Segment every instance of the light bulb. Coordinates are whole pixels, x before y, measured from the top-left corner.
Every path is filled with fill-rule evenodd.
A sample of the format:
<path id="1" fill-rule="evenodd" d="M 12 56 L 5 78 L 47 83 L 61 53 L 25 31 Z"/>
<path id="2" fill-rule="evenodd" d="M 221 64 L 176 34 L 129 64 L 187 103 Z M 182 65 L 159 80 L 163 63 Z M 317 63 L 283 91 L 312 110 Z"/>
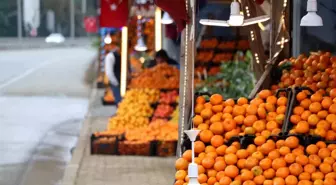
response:
<path id="1" fill-rule="evenodd" d="M 173 22 L 172 18 L 170 16 L 166 11 L 163 15 L 161 22 L 163 24 L 172 24 Z"/>
<path id="2" fill-rule="evenodd" d="M 112 36 L 111 38 L 110 34 L 107 34 L 104 39 L 104 43 L 107 44 L 111 44 L 112 42 Z"/>
<path id="3" fill-rule="evenodd" d="M 315 0 L 308 0 L 307 3 L 307 11 L 308 13 L 301 19 L 300 26 L 323 26 L 323 21 L 321 17 L 316 13 L 317 11 L 317 1 Z"/>
<path id="4" fill-rule="evenodd" d="M 137 51 L 146 51 L 147 49 L 147 47 L 142 36 L 137 40 L 137 43 L 135 47 L 133 48 Z"/>

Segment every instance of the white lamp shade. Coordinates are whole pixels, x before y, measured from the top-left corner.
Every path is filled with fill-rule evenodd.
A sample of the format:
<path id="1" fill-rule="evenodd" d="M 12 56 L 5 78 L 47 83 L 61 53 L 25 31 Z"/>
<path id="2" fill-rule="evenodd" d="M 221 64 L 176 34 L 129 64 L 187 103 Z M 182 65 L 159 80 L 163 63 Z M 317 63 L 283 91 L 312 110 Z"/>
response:
<path id="1" fill-rule="evenodd" d="M 228 24 L 231 26 L 239 26 L 243 25 L 244 21 L 244 17 L 240 12 L 240 6 L 238 2 L 236 1 L 235 1 L 231 3 L 230 10 L 231 12 L 230 17 L 228 21 Z"/>
<path id="2" fill-rule="evenodd" d="M 308 12 L 301 20 L 300 26 L 323 26 L 323 21 L 321 17 L 316 13 L 317 11 L 317 0 L 308 0 L 307 3 L 307 12 Z"/>
<path id="3" fill-rule="evenodd" d="M 163 16 L 161 20 L 161 23 L 164 24 L 172 24 L 173 22 L 173 20 L 167 12 L 164 12 Z"/>
<path id="4" fill-rule="evenodd" d="M 323 26 L 323 21 L 321 17 L 315 12 L 309 12 L 301 19 L 300 26 L 305 26 L 309 27 L 318 26 Z"/>
<path id="5" fill-rule="evenodd" d="M 146 51 L 147 49 L 147 47 L 144 41 L 143 37 L 140 37 L 137 41 L 137 43 L 135 47 L 133 48 L 137 51 Z"/>
<path id="6" fill-rule="evenodd" d="M 104 43 L 107 44 L 111 44 L 112 42 L 112 37 L 108 34 L 107 34 L 104 39 Z"/>
<path id="7" fill-rule="evenodd" d="M 235 15 L 231 14 L 229 20 L 228 19 L 228 24 L 231 26 L 242 26 L 244 23 L 244 16 L 239 14 L 240 15 Z"/>
<path id="8" fill-rule="evenodd" d="M 188 136 L 191 141 L 194 142 L 195 141 L 198 134 L 199 134 L 200 130 L 191 129 L 193 130 L 188 130 L 184 131 Z"/>

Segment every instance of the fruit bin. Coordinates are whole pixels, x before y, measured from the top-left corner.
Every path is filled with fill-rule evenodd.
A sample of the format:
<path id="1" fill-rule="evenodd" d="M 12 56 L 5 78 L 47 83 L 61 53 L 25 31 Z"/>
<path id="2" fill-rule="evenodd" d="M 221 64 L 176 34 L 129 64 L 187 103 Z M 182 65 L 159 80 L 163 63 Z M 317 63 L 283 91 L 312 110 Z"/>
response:
<path id="1" fill-rule="evenodd" d="M 98 136 L 98 137 L 93 134 L 91 136 L 91 156 L 92 154 L 109 155 L 117 155 L 118 153 L 118 140 L 119 140 L 118 136 Z"/>
<path id="2" fill-rule="evenodd" d="M 173 156 L 177 155 L 176 154 L 177 141 L 156 141 L 156 152 L 157 156 L 164 157 Z"/>
<path id="3" fill-rule="evenodd" d="M 152 141 L 120 141 L 118 144 L 118 154 L 121 155 L 130 155 L 147 156 L 155 156 L 156 154 L 156 142 Z"/>
<path id="4" fill-rule="evenodd" d="M 311 89 L 307 87 L 295 87 L 292 92 L 293 94 L 293 95 L 290 102 L 289 107 L 289 109 L 287 113 L 286 111 L 287 117 L 287 121 L 285 125 L 284 123 L 283 132 L 287 134 L 288 134 L 293 127 L 294 124 L 292 123 L 290 119 L 293 113 L 294 108 L 299 104 L 298 100 L 296 98 L 297 94 L 305 90 L 310 92 L 309 93 L 311 94 L 307 96 L 310 96 L 312 94 L 314 94 L 314 91 Z"/>
<path id="5" fill-rule="evenodd" d="M 103 96 L 101 99 L 102 104 L 105 106 L 116 105 L 114 102 L 105 101 Z"/>

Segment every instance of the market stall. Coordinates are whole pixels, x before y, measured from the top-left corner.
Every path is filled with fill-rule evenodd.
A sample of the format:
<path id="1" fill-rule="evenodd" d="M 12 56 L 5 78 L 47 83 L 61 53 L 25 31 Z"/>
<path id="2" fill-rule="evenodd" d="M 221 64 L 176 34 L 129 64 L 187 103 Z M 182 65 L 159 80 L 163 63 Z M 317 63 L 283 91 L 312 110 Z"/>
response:
<path id="1" fill-rule="evenodd" d="M 206 96 L 194 96 L 193 75 L 194 60 L 196 51 L 193 35 L 195 10 L 195 4 L 185 1 L 186 11 L 192 19 L 184 30 L 184 62 L 181 68 L 181 82 L 180 95 L 181 109 L 180 114 L 178 158 L 175 164 L 176 171 L 175 178 L 175 185 L 194 184 L 226 185 L 241 184 L 245 185 L 278 184 L 330 184 L 335 182 L 335 164 L 336 156 L 332 156 L 336 151 L 335 142 L 336 138 L 334 125 L 336 118 L 336 90 L 334 74 L 336 58 L 329 52 L 312 52 L 308 55 L 301 55 L 289 58 L 288 54 L 290 37 L 287 30 L 286 23 L 289 19 L 288 12 L 288 1 L 273 1 L 271 13 L 272 17 L 271 23 L 274 30 L 271 33 L 270 56 L 262 56 L 260 46 L 252 50 L 254 63 L 260 64 L 259 75 L 256 75 L 258 82 L 249 97 L 227 98 L 218 93 L 210 94 Z M 241 4 L 246 17 L 255 17 L 252 10 L 257 6 L 254 1 L 242 0 Z M 250 43 L 260 44 L 260 40 L 255 38 L 256 26 L 246 27 L 251 29 Z M 316 3 L 309 1 L 308 11 L 316 11 Z M 301 25 L 318 26 L 321 22 L 307 23 L 301 20 Z M 263 62 L 261 58 L 270 58 Z"/>

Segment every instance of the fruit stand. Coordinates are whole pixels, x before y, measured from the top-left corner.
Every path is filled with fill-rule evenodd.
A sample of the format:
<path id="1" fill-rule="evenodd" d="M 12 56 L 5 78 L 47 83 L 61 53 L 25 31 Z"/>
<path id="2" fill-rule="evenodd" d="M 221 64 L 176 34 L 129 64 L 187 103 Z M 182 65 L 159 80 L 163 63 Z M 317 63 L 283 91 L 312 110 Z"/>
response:
<path id="1" fill-rule="evenodd" d="M 91 154 L 129 155 L 162 156 L 175 156 L 178 136 L 178 99 L 179 73 L 178 69 L 167 64 L 160 64 L 152 68 L 143 70 L 138 76 L 132 78 L 125 95 L 119 105 L 115 116 L 111 117 L 108 122 L 106 131 L 94 133 L 91 139 Z"/>
<path id="2" fill-rule="evenodd" d="M 336 57 L 328 52 L 312 52 L 308 55 L 301 55 L 297 57 L 285 57 L 289 39 L 285 27 L 284 15 L 287 1 L 277 1 L 271 7 L 284 7 L 281 12 L 273 13 L 273 20 L 276 14 L 281 15 L 280 24 L 275 28 L 281 31 L 270 34 L 275 35 L 269 60 L 264 64 L 262 73 L 257 77 L 258 83 L 250 95 L 237 98 L 225 98 L 219 93 L 209 93 L 209 97 L 203 96 L 193 96 L 194 90 L 193 85 L 188 85 L 194 78 L 192 70 L 194 62 L 191 54 L 186 54 L 181 70 L 182 78 L 180 96 L 180 102 L 184 102 L 184 110 L 180 114 L 179 147 L 178 158 L 175 164 L 176 171 L 175 178 L 175 185 L 184 185 L 191 183 L 190 178 L 196 178 L 199 184 L 210 185 L 299 185 L 332 184 L 336 182 L 336 138 L 336 86 L 335 81 Z M 188 36 L 195 22 L 193 22 L 185 28 L 183 44 L 186 51 L 195 49 L 193 39 Z M 194 156 L 192 152 L 190 142 L 184 132 L 190 129 L 201 130 L 193 146 Z M 197 168 L 196 176 L 190 176 L 191 168 L 195 164 Z M 192 8 L 186 0 L 187 10 L 191 9 L 189 13 L 191 18 L 193 13 Z M 260 55 L 254 54 L 254 61 L 258 61 Z M 242 1 L 242 4 L 249 4 L 253 1 Z M 191 123 L 188 118 L 192 117 Z"/>

